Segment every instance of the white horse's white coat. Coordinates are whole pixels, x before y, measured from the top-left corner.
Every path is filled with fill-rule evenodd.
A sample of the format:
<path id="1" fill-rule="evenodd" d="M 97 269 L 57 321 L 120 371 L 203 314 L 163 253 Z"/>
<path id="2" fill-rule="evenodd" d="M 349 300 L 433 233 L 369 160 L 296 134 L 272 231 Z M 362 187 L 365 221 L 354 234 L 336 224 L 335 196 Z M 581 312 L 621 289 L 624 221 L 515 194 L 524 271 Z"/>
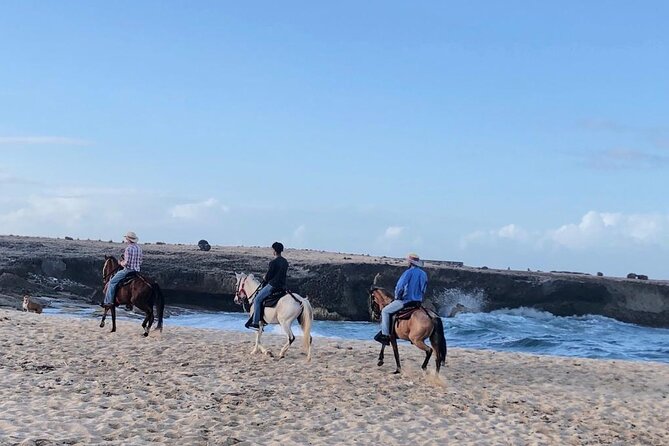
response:
<path id="1" fill-rule="evenodd" d="M 303 332 L 304 346 L 307 353 L 307 361 L 311 360 L 311 339 L 310 331 L 313 320 L 313 309 L 308 299 L 294 293 L 284 295 L 273 308 L 264 308 L 264 320 L 269 324 L 279 324 L 287 336 L 287 341 L 280 352 L 279 357 L 283 358 L 287 350 L 295 338 L 291 328 L 292 322 L 302 315 L 300 324 Z M 240 299 L 248 298 L 249 302 L 251 315 L 253 315 L 253 305 L 257 291 L 261 283 L 251 274 L 236 273 L 236 285 L 235 302 L 241 303 Z M 255 354 L 259 350 L 263 353 L 272 356 L 271 352 L 260 343 L 264 325 L 262 321 L 256 336 L 255 346 L 250 354 Z"/>

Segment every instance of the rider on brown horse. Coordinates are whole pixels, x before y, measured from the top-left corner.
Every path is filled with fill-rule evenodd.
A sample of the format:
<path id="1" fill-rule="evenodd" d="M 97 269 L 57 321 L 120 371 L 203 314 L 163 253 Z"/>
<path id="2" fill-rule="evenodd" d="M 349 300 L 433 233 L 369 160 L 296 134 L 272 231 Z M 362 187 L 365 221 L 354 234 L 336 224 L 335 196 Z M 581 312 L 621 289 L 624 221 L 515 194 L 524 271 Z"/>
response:
<path id="1" fill-rule="evenodd" d="M 132 273 L 139 272 L 143 257 L 142 248 L 137 244 L 138 238 L 134 232 L 130 231 L 124 236 L 124 241 L 129 244 L 125 249 L 123 258 L 119 263 L 124 268 L 121 269 L 109 280 L 104 300 L 103 306 L 109 307 L 114 305 L 114 298 L 116 293 L 116 289 L 119 283 L 125 278 Z"/>
<path id="2" fill-rule="evenodd" d="M 423 262 L 417 254 L 411 253 L 406 256 L 409 268 L 402 274 L 397 283 L 395 290 L 395 300 L 383 308 L 381 312 L 381 331 L 373 338 L 384 345 L 388 345 L 390 341 L 391 325 L 392 315 L 399 311 L 411 302 L 422 302 L 427 286 L 427 275 L 422 268 Z"/>

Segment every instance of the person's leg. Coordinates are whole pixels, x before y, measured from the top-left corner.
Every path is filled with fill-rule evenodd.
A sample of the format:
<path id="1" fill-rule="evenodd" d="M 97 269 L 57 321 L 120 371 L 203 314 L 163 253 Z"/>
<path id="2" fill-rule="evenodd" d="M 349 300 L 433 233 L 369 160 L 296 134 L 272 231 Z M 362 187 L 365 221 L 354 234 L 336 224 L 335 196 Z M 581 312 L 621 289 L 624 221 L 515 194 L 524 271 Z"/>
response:
<path id="1" fill-rule="evenodd" d="M 112 305 L 114 302 L 115 293 L 117 285 L 129 274 L 130 270 L 122 269 L 115 274 L 110 280 L 108 285 L 106 295 L 105 293 L 104 305 Z"/>
<path id="2" fill-rule="evenodd" d="M 257 294 L 254 300 L 254 305 L 253 324 L 259 325 L 262 312 L 262 303 L 271 293 L 274 288 L 268 284 L 260 290 Z"/>
<path id="3" fill-rule="evenodd" d="M 381 330 L 383 335 L 388 336 L 390 335 L 391 323 L 391 316 L 395 313 L 400 310 L 404 307 L 404 302 L 399 300 L 395 300 L 389 304 L 382 309 L 381 316 Z"/>

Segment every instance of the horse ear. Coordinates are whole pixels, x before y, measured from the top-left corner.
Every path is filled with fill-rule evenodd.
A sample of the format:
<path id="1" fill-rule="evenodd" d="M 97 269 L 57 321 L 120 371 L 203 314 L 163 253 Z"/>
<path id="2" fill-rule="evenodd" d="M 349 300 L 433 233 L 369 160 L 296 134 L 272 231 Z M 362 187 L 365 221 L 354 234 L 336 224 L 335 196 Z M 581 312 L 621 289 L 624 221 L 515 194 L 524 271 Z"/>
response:
<path id="1" fill-rule="evenodd" d="M 105 260 L 108 260 L 110 258 L 108 257 L 110 256 L 106 255 L 104 256 Z"/>
<path id="2" fill-rule="evenodd" d="M 239 279 L 241 276 L 241 274 L 236 272 L 234 273 L 237 281 L 238 279 L 239 281 Z"/>

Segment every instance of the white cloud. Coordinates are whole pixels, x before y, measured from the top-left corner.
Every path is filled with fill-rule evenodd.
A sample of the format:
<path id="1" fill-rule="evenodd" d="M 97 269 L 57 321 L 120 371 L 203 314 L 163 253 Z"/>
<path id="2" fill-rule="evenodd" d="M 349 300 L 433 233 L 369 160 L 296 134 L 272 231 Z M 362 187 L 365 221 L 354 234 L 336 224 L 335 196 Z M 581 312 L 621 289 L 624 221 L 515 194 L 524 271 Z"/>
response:
<path id="1" fill-rule="evenodd" d="M 173 218 L 190 220 L 202 218 L 211 213 L 218 213 L 222 212 L 224 213 L 229 211 L 228 207 L 220 204 L 215 198 L 209 198 L 209 199 L 199 202 L 176 205 L 170 209 L 170 214 Z"/>
<path id="2" fill-rule="evenodd" d="M 563 225 L 555 230 L 547 231 L 546 238 L 557 245 L 573 249 L 580 249 L 600 245 L 615 246 L 629 244 L 667 244 L 669 237 L 669 215 L 653 214 L 640 214 L 604 213 L 591 211 L 584 215 L 579 223 Z"/>
<path id="3" fill-rule="evenodd" d="M 501 238 L 512 240 L 524 241 L 528 239 L 530 235 L 527 231 L 520 227 L 514 224 L 510 224 L 501 228 L 497 231 L 497 235 Z"/>
<path id="4" fill-rule="evenodd" d="M 60 145 L 81 146 L 90 145 L 92 142 L 81 139 L 67 137 L 49 136 L 0 136 L 0 145 Z"/>
<path id="5" fill-rule="evenodd" d="M 44 225 L 62 226 L 69 227 L 74 225 L 82 219 L 87 212 L 90 206 L 88 200 L 81 198 L 65 197 L 57 196 L 53 197 L 37 196 L 30 196 L 22 206 L 7 213 L 0 215 L 0 228 L 5 227 L 20 227 L 22 224 L 26 226 L 40 222 Z"/>
<path id="6" fill-rule="evenodd" d="M 460 245 L 464 249 L 471 245 L 495 245 L 504 241 L 528 245 L 538 249 L 562 247 L 572 250 L 578 250 L 595 247 L 626 246 L 640 244 L 652 244 L 669 246 L 669 215 L 657 214 L 630 214 L 590 211 L 584 215 L 578 223 L 565 224 L 555 229 L 547 229 L 542 231 L 530 232 L 515 224 L 510 224 L 498 229 L 486 231 L 476 231 L 462 237 Z"/>
<path id="7" fill-rule="evenodd" d="M 383 238 L 390 240 L 399 238 L 402 234 L 404 230 L 404 227 L 398 226 L 389 226 L 385 231 L 383 235 Z"/>

